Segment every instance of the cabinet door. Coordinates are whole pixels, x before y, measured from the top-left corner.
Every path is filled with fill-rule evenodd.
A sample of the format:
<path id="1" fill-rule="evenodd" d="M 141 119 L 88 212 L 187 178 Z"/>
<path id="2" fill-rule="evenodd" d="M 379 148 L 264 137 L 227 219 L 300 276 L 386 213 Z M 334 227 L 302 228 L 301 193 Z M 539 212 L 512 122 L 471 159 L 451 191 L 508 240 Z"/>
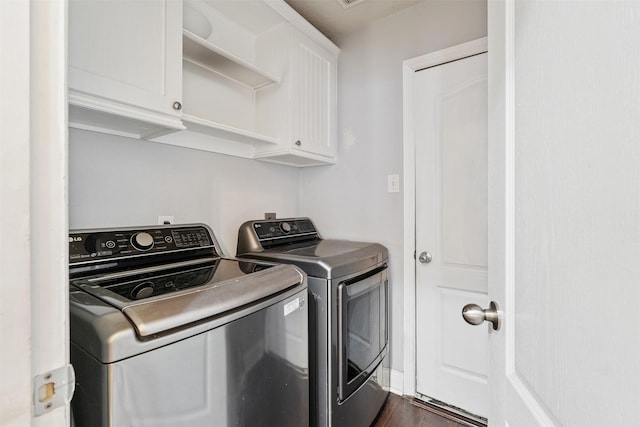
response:
<path id="1" fill-rule="evenodd" d="M 96 103 L 105 102 L 104 106 L 97 109 L 144 120 L 146 112 L 141 115 L 140 109 L 178 118 L 180 112 L 173 107 L 174 102 L 181 101 L 182 11 L 182 2 L 175 0 L 132 0 L 128 1 L 114 0 L 71 0 L 69 4 L 69 85 L 71 92 L 70 103 L 80 104 L 76 99 L 92 98 Z M 148 121 L 161 120 L 150 115 Z"/>
<path id="2" fill-rule="evenodd" d="M 294 108 L 292 116 L 293 123 L 292 127 L 295 144 L 294 148 L 315 154 L 335 158 L 336 154 L 336 77 L 337 73 L 336 58 L 302 35 L 297 36 L 293 62 L 297 68 L 297 82 L 293 88 L 293 102 Z"/>

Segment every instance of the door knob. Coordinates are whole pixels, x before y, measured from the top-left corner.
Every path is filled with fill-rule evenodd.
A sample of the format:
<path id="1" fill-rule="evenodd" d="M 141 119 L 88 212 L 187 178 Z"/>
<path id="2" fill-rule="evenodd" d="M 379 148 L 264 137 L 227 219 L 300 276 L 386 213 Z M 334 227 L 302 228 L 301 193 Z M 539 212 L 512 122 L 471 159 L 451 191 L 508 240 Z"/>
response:
<path id="1" fill-rule="evenodd" d="M 463 307 L 462 312 L 463 317 L 466 322 L 472 325 L 479 325 L 486 321 L 492 322 L 493 330 L 499 330 L 501 326 L 501 315 L 498 304 L 491 300 L 489 309 L 483 309 L 479 306 L 475 304 L 468 304 Z"/>
<path id="2" fill-rule="evenodd" d="M 432 259 L 432 255 L 429 252 L 425 251 L 420 254 L 418 259 L 420 263 L 427 264 L 431 262 L 433 258 Z"/>

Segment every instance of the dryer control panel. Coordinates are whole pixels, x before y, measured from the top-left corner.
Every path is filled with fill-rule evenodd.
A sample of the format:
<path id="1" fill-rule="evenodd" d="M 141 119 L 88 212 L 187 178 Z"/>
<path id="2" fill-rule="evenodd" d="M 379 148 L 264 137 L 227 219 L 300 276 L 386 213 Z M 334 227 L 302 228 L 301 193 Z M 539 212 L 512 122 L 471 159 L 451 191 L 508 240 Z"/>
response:
<path id="1" fill-rule="evenodd" d="M 281 237 L 287 237 L 299 235 L 318 234 L 311 220 L 305 219 L 299 220 L 291 219 L 289 220 L 273 220 L 261 222 L 253 222 L 253 229 L 260 240 L 271 239 Z"/>
<path id="2" fill-rule="evenodd" d="M 321 239 L 312 221 L 308 218 L 286 218 L 288 219 L 266 220 L 258 220 L 245 222 L 239 229 L 237 254 L 241 254 L 259 251 L 276 246 L 284 245 L 317 239 Z"/>

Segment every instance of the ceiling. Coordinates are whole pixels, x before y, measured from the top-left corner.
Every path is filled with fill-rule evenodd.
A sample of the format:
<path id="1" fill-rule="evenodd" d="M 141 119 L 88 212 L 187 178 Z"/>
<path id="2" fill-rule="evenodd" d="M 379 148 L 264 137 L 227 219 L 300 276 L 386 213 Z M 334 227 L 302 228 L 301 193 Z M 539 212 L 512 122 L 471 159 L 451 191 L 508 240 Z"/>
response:
<path id="1" fill-rule="evenodd" d="M 346 9 L 340 4 L 345 0 L 284 0 L 308 21 L 335 43 L 340 37 L 355 31 L 372 21 L 395 13 L 403 9 L 414 5 L 425 0 L 350 0 L 352 5 Z"/>

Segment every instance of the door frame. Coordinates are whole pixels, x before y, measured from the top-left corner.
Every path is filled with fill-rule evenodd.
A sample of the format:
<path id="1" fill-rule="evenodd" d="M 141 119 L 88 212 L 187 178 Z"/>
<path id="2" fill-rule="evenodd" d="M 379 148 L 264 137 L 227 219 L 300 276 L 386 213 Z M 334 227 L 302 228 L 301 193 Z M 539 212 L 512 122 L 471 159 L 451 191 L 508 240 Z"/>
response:
<path id="1" fill-rule="evenodd" d="M 69 359 L 68 288 L 68 229 L 67 174 L 68 165 L 66 58 L 67 0 L 43 2 L 0 2 L 0 61 L 3 67 L 0 77 L 0 125 L 0 228 L 2 232 L 0 268 L 0 333 L 4 344 L 0 349 L 0 395 L 0 424 L 9 427 L 28 425 L 34 427 L 70 425 L 69 392 L 68 378 L 62 378 L 62 384 L 56 383 L 54 402 L 62 395 L 61 406 L 43 410 L 41 415 L 36 415 L 35 404 L 37 397 L 35 377 L 41 378 L 59 368 L 67 367 Z"/>
<path id="2" fill-rule="evenodd" d="M 488 48 L 488 38 L 486 37 L 403 61 L 403 180 L 405 188 L 403 195 L 404 218 L 403 223 L 403 247 L 404 263 L 403 267 L 404 283 L 404 336 L 403 385 L 402 389 L 404 395 L 415 396 L 416 392 L 416 267 L 415 259 L 416 243 L 415 235 L 416 223 L 416 180 L 414 120 L 413 113 L 413 86 L 415 72 L 424 69 L 485 52 Z"/>

